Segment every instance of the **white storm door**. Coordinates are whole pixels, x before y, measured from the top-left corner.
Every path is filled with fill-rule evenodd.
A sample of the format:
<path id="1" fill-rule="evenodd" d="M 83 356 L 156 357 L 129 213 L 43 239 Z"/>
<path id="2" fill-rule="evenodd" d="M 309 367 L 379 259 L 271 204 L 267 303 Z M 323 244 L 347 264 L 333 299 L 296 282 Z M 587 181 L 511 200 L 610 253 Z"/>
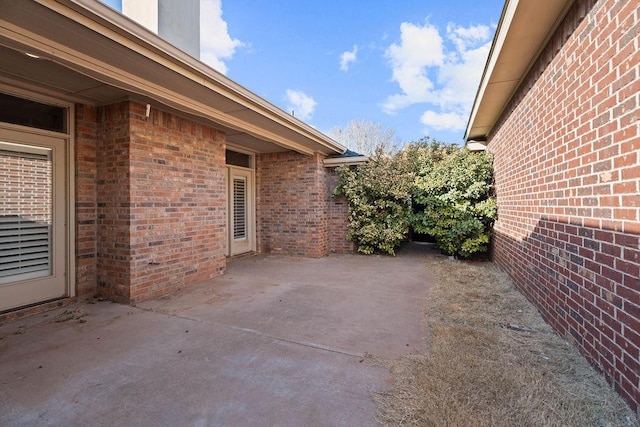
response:
<path id="1" fill-rule="evenodd" d="M 67 193 L 66 178 L 67 139 L 0 128 L 0 226 L 0 312 L 66 296 L 68 292 L 67 271 L 68 262 L 66 220 Z"/>
<path id="2" fill-rule="evenodd" d="M 229 252 L 231 256 L 247 252 L 253 251 L 255 247 L 255 239 L 253 207 L 253 175 L 252 171 L 230 167 L 229 173 Z"/>

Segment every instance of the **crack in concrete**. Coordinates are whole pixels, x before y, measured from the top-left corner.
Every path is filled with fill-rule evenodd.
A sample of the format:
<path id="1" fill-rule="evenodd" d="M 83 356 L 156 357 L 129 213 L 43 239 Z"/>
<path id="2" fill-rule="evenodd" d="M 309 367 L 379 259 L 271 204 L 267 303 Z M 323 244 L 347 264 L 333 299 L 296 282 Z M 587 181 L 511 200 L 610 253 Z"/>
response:
<path id="1" fill-rule="evenodd" d="M 156 310 L 149 308 L 135 307 L 141 310 L 165 315 L 176 318 L 209 325 L 218 326 L 267 338 L 277 341 L 298 345 L 319 350 L 340 354 L 361 359 L 364 357 L 364 353 L 356 353 L 316 343 L 294 340 L 276 336 L 253 329 L 241 327 L 213 321 L 209 321 Z"/>

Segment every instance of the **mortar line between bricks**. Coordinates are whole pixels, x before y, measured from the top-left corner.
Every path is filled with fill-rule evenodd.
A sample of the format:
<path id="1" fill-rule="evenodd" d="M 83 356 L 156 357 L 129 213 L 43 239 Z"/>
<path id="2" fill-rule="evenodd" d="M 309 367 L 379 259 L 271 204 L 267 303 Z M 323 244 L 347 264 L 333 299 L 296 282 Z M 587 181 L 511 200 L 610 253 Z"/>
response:
<path id="1" fill-rule="evenodd" d="M 218 326 L 263 337 L 269 338 L 276 341 L 285 342 L 306 347 L 320 350 L 344 355 L 356 358 L 363 358 L 364 354 L 351 352 L 315 343 L 303 341 L 297 341 L 276 336 L 258 331 L 253 329 L 240 327 L 218 322 L 195 319 L 190 317 L 158 311 L 151 308 L 146 308 L 136 307 L 145 311 L 161 314 L 198 323 L 204 323 L 210 325 Z"/>

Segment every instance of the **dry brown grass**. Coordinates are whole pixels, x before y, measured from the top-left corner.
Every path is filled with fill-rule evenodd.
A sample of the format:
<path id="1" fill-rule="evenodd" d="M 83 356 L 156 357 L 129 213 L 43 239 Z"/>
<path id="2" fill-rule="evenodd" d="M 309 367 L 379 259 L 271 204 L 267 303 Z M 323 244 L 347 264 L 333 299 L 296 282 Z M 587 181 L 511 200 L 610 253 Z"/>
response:
<path id="1" fill-rule="evenodd" d="M 430 294 L 426 310 L 430 349 L 424 353 L 410 355 L 394 362 L 370 355 L 365 358 L 370 363 L 388 367 L 394 376 L 393 389 L 373 395 L 378 407 L 378 419 L 383 425 L 456 426 L 635 426 L 640 425 L 632 412 L 572 346 L 555 334 L 523 296 L 515 290 L 510 280 L 491 263 L 469 263 L 450 260 L 434 253 L 428 260 L 426 268 L 438 279 Z"/>

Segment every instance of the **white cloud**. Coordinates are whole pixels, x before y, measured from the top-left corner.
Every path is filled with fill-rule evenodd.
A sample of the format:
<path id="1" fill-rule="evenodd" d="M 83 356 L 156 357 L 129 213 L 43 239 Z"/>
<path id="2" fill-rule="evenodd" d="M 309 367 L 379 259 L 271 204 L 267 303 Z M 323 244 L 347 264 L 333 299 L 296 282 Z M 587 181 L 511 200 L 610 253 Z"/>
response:
<path id="1" fill-rule="evenodd" d="M 428 110 L 422 114 L 420 121 L 426 128 L 426 132 L 430 129 L 439 130 L 463 130 L 465 127 L 467 119 L 466 115 L 453 112 L 449 113 L 440 113 Z"/>
<path id="2" fill-rule="evenodd" d="M 297 117 L 302 120 L 307 120 L 311 118 L 317 104 L 314 99 L 303 92 L 290 89 L 287 89 L 286 93 L 287 103 L 287 110 Z"/>
<path id="3" fill-rule="evenodd" d="M 357 60 L 358 46 L 354 45 L 352 51 L 346 51 L 341 54 L 340 59 L 340 70 L 346 72 L 348 71 L 349 65 Z"/>
<path id="4" fill-rule="evenodd" d="M 231 58 L 237 49 L 245 45 L 240 40 L 232 38 L 229 34 L 227 24 L 222 17 L 222 9 L 221 0 L 201 0 L 200 16 L 201 46 L 200 52 L 202 61 L 223 74 L 227 73 L 227 67 L 224 61 Z"/>
<path id="5" fill-rule="evenodd" d="M 402 23 L 400 28 L 401 34 L 401 44 L 393 44 L 386 50 L 385 54 L 393 70 L 393 80 L 399 84 L 402 93 L 391 96 L 383 106 L 384 110 L 389 113 L 394 113 L 398 110 L 415 103 L 427 102 L 431 101 L 434 85 L 426 72 L 428 68 L 441 65 L 444 59 L 443 41 L 436 26 L 427 24 L 421 27 L 408 23 Z"/>
<path id="6" fill-rule="evenodd" d="M 413 105 L 425 105 L 426 109 L 421 118 L 421 122 L 429 129 L 440 130 L 463 130 L 480 79 L 491 44 L 491 29 L 487 26 L 481 25 L 465 27 L 449 24 L 443 37 L 438 28 L 428 23 L 421 26 L 403 22 L 400 27 L 401 39 L 399 44 L 394 43 L 387 48 L 385 54 L 392 71 L 392 78 L 399 86 L 400 92 L 389 96 L 382 105 L 384 111 L 392 115 L 406 107 Z"/>
<path id="7" fill-rule="evenodd" d="M 467 51 L 469 47 L 473 47 L 480 43 L 482 44 L 491 37 L 490 28 L 484 25 L 479 25 L 467 27 L 459 27 L 452 23 L 449 23 L 446 30 L 448 38 L 455 44 L 458 51 L 463 52 Z"/>

